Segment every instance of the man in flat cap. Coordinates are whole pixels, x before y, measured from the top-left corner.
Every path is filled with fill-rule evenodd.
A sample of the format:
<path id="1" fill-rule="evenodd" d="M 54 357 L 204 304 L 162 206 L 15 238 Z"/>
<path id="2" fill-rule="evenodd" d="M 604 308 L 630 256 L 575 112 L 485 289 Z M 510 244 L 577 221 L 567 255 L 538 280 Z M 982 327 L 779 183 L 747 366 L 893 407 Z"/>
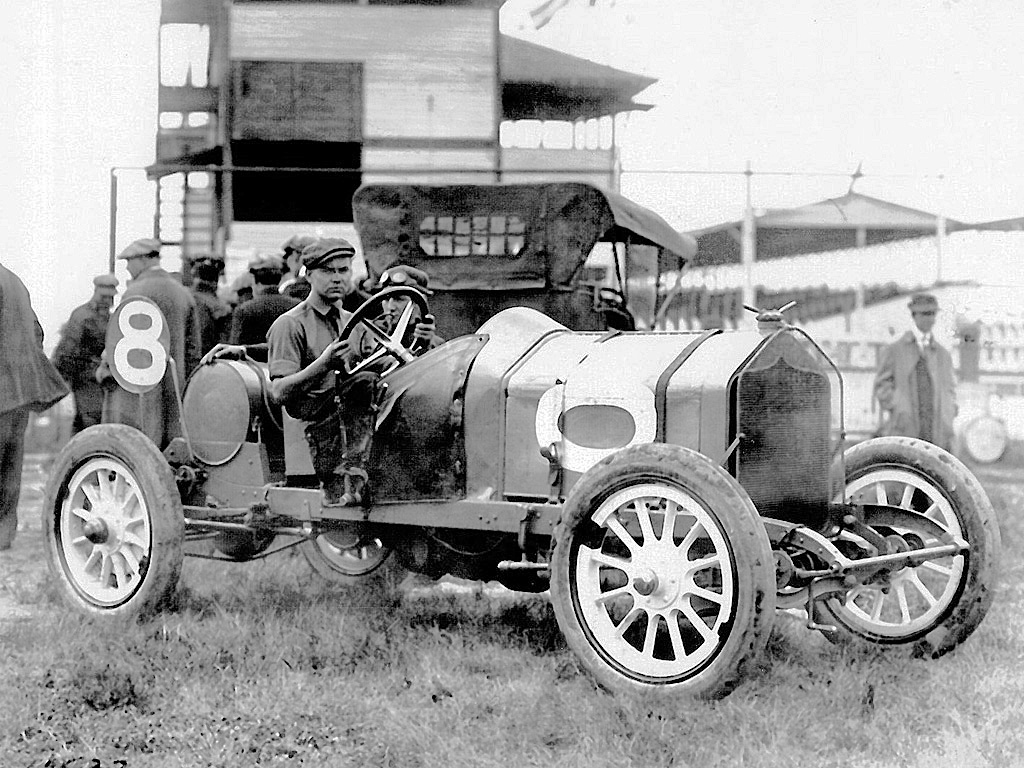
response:
<path id="1" fill-rule="evenodd" d="M 265 343 L 270 326 L 280 315 L 298 304 L 299 300 L 278 291 L 281 278 L 285 271 L 283 259 L 275 254 L 261 257 L 250 264 L 249 271 L 253 278 L 255 289 L 254 299 L 238 306 L 233 315 L 229 343 L 233 345 L 260 345 Z M 265 352 L 261 355 L 257 352 L 252 355 L 255 359 L 266 360 Z"/>
<path id="2" fill-rule="evenodd" d="M 28 291 L 20 278 L 0 264 L 0 404 L 0 551 L 10 549 L 17 530 L 17 510 L 21 486 L 25 435 L 30 412 L 45 410 L 66 396 L 69 389 L 42 349 L 43 331 L 34 312 Z"/>
<path id="3" fill-rule="evenodd" d="M 874 393 L 881 407 L 883 419 L 880 431 L 882 435 L 900 435 L 920 438 L 950 451 L 953 440 L 953 420 L 957 412 L 956 391 L 951 354 L 935 340 L 932 333 L 938 310 L 938 301 L 932 294 L 920 293 L 914 295 L 908 305 L 916 327 L 884 349 L 874 384 Z"/>
<path id="4" fill-rule="evenodd" d="M 218 296 L 218 290 L 220 277 L 224 271 L 225 263 L 222 257 L 209 254 L 203 254 L 192 258 L 190 267 L 191 283 L 191 292 L 196 304 L 199 321 L 200 341 L 199 358 L 218 343 L 227 341 L 229 333 L 232 313 L 230 306 Z"/>
<path id="5" fill-rule="evenodd" d="M 308 296 L 310 291 L 310 285 L 302 270 L 301 254 L 305 247 L 317 242 L 317 238 L 306 235 L 296 235 L 291 238 L 282 246 L 287 270 L 282 279 L 278 290 L 283 294 L 302 300 Z M 355 280 L 350 280 L 346 290 L 346 294 L 342 300 L 342 306 L 346 311 L 353 312 L 371 296 L 362 290 Z"/>
<path id="6" fill-rule="evenodd" d="M 355 358 L 348 341 L 337 338 L 351 315 L 341 307 L 341 301 L 351 288 L 354 247 L 344 239 L 324 238 L 304 248 L 301 258 L 311 290 L 307 298 L 275 320 L 268 333 L 269 353 L 269 372 L 273 394 L 290 415 L 304 422 L 314 468 L 324 493 L 324 503 L 328 505 L 359 505 L 363 500 L 367 476 L 365 468 L 371 445 L 380 385 L 376 374 L 369 371 L 349 375 L 347 368 Z"/>
<path id="7" fill-rule="evenodd" d="M 119 282 L 113 274 L 101 274 L 93 279 L 93 295 L 89 301 L 75 308 L 61 331 L 61 337 L 54 351 L 53 359 L 54 365 L 71 388 L 74 398 L 76 412 L 73 423 L 73 434 L 101 422 L 104 392 L 96 377 L 96 373 L 102 361 L 108 322 Z"/>
<path id="8" fill-rule="evenodd" d="M 117 258 L 124 261 L 131 278 L 122 297 L 123 302 L 134 296 L 145 297 L 154 302 L 162 313 L 169 331 L 169 350 L 180 387 L 184 387 L 188 375 L 199 361 L 199 320 L 195 302 L 189 290 L 160 266 L 160 240 L 142 239 L 132 243 Z M 104 349 L 104 361 L 96 375 L 108 388 L 105 396 L 103 421 L 130 425 L 142 430 L 162 451 L 173 438 L 181 435 L 177 396 L 171 366 L 167 368 L 160 384 L 144 394 L 139 395 L 123 389 L 115 383 L 108 369 L 114 350 Z"/>

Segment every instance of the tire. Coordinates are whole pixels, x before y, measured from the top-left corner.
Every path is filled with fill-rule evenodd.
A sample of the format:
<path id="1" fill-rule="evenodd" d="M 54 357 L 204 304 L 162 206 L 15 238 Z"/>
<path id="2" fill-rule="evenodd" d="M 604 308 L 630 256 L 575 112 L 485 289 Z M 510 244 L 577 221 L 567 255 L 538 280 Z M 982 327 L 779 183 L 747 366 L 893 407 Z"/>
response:
<path id="1" fill-rule="evenodd" d="M 775 589 L 774 563 L 766 531 L 751 500 L 741 486 L 719 466 L 697 452 L 677 446 L 650 444 L 627 448 L 597 463 L 572 487 L 554 534 L 550 590 L 555 616 L 567 642 L 599 684 L 614 692 L 718 698 L 730 692 L 752 668 L 766 646 L 774 617 Z M 672 538 L 663 538 L 665 510 L 676 509 Z"/>
<path id="2" fill-rule="evenodd" d="M 315 573 L 326 580 L 336 584 L 389 595 L 396 593 L 398 585 L 407 574 L 395 556 L 390 546 L 378 536 L 369 534 L 360 525 L 339 525 L 334 530 L 326 531 L 315 538 L 304 541 L 299 547 Z"/>
<path id="3" fill-rule="evenodd" d="M 982 486 L 964 465 L 951 454 L 930 443 L 907 437 L 882 437 L 860 443 L 845 453 L 846 475 L 845 494 L 836 495 L 836 502 L 845 497 L 872 503 L 897 503 L 902 507 L 925 513 L 941 526 L 965 539 L 971 547 L 966 554 L 937 559 L 893 573 L 888 594 L 879 586 L 859 586 L 840 598 L 825 599 L 816 605 L 817 621 L 835 626 L 837 631 L 823 631 L 827 638 L 836 643 L 864 643 L 909 647 L 914 656 L 939 657 L 965 640 L 980 624 L 993 600 L 1001 537 L 994 511 Z M 936 542 L 921 531 L 893 529 L 896 533 L 914 533 L 922 537 L 926 545 Z"/>
<path id="4" fill-rule="evenodd" d="M 156 446 L 141 432 L 126 425 L 104 424 L 88 428 L 74 437 L 58 455 L 47 484 L 42 514 L 48 565 L 65 604 L 86 615 L 110 617 L 143 617 L 159 609 L 176 587 L 183 559 L 184 519 L 179 494 L 170 467 Z"/>

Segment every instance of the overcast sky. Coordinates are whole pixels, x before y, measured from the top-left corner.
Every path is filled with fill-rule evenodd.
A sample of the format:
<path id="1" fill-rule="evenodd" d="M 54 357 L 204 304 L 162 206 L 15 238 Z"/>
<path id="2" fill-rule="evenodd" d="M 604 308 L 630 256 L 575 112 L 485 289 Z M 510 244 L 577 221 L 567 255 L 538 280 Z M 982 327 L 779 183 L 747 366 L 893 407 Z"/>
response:
<path id="1" fill-rule="evenodd" d="M 1020 137 L 1024 105 L 1024 5 L 1017 0 L 855 0 L 595 0 L 574 0 L 540 31 L 533 28 L 527 12 L 541 0 L 510 0 L 503 12 L 503 31 L 660 80 L 639 99 L 657 105 L 651 112 L 634 114 L 621 135 L 625 192 L 657 210 L 682 230 L 737 217 L 743 205 L 742 176 L 672 175 L 639 171 L 742 171 L 748 161 L 756 172 L 849 173 L 863 162 L 858 191 L 969 221 L 1024 215 L 1024 144 Z M 0 232 L 4 249 L 0 259 L 24 278 L 51 341 L 72 307 L 89 297 L 91 276 L 105 269 L 108 246 L 110 166 L 146 164 L 153 160 L 156 113 L 158 0 L 33 0 L 0 8 L 5 44 L 0 50 Z M 782 208 L 845 193 L 849 177 L 754 177 L 754 206 Z M 147 201 L 122 213 L 121 244 L 151 231 Z"/>

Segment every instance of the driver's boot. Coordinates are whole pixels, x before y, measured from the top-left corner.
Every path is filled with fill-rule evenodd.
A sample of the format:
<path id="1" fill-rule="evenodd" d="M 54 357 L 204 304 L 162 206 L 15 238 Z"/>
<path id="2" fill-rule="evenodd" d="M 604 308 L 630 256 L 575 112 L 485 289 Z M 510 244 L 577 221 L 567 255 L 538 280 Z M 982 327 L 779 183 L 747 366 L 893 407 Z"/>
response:
<path id="1" fill-rule="evenodd" d="M 363 494 L 368 477 L 366 471 L 360 468 L 347 468 L 344 472 L 343 479 L 344 491 L 340 499 L 339 506 L 356 506 L 362 504 L 363 500 Z"/>

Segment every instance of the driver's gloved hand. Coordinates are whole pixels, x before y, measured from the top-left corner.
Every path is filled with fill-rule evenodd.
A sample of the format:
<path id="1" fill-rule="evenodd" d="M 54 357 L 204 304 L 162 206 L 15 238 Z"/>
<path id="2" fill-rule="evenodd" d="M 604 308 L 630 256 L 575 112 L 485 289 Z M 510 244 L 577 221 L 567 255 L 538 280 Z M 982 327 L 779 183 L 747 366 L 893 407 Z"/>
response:
<path id="1" fill-rule="evenodd" d="M 436 325 L 433 315 L 427 314 L 415 327 L 412 336 L 414 346 L 421 347 L 428 347 L 435 337 Z"/>

